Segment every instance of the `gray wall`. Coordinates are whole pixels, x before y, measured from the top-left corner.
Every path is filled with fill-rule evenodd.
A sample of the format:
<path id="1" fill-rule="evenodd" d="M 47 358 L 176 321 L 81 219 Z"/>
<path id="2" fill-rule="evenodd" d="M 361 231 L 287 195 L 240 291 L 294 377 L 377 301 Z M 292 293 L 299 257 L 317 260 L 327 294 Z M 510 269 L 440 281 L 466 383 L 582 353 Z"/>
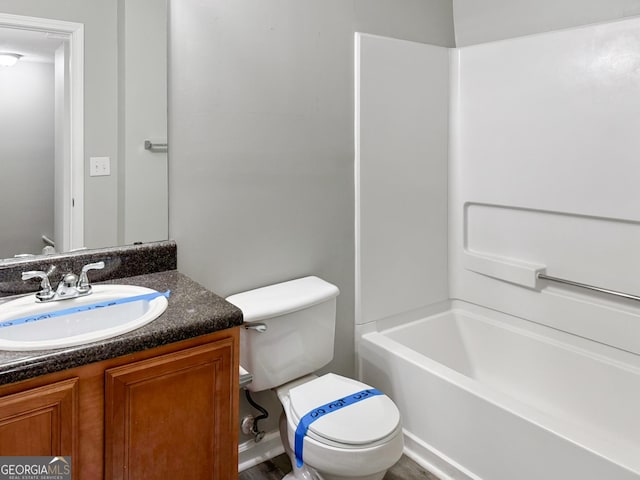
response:
<path id="1" fill-rule="evenodd" d="M 178 269 L 223 296 L 248 289 L 314 273 L 339 286 L 337 337 L 333 371 L 353 374 L 354 284 L 354 213 L 353 41 L 356 30 L 448 46 L 453 46 L 452 12 L 450 1 L 345 0 L 279 1 L 220 0 L 215 2 L 176 0 L 170 2 L 169 136 L 170 140 L 170 237 L 178 241 Z"/>
<path id="2" fill-rule="evenodd" d="M 456 45 L 460 47 L 475 44 L 560 29 L 623 18 L 629 16 L 640 15 L 640 0 L 515 0 L 453 0 Z"/>

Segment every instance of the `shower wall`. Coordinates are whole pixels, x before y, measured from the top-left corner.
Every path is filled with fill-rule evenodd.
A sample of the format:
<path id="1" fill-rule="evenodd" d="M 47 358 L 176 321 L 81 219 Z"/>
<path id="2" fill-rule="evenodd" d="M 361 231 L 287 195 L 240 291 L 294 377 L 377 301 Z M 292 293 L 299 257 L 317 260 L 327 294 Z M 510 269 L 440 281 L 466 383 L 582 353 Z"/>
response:
<path id="1" fill-rule="evenodd" d="M 536 0 L 482 0 L 453 0 L 456 43 L 459 47 L 520 36 L 615 20 L 640 14 L 640 2 L 636 0 Z"/>
<path id="2" fill-rule="evenodd" d="M 446 300 L 448 296 L 447 229 L 447 186 L 449 59 L 449 49 L 425 44 L 357 33 L 356 41 L 356 324 L 363 324 L 391 317 Z"/>
<path id="3" fill-rule="evenodd" d="M 631 19 L 456 49 L 452 64 L 452 126 L 450 162 L 450 295 L 640 354 L 640 309 L 635 302 L 535 279 L 538 272 L 640 296 L 640 192 L 638 188 L 640 137 L 636 128 L 640 123 L 640 19 Z"/>

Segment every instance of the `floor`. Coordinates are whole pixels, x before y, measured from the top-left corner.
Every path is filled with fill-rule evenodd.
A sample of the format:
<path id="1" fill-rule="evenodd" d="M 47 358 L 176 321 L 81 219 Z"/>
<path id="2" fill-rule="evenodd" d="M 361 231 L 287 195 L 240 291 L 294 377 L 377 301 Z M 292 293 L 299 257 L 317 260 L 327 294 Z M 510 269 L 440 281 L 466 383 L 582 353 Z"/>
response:
<path id="1" fill-rule="evenodd" d="M 269 461 L 264 462 L 254 467 L 244 471 L 239 476 L 239 480 L 281 480 L 285 474 L 291 470 L 290 462 L 287 456 L 283 454 Z M 399 462 L 390 469 L 383 480 L 438 480 L 438 478 L 418 465 L 407 457 L 403 455 Z"/>

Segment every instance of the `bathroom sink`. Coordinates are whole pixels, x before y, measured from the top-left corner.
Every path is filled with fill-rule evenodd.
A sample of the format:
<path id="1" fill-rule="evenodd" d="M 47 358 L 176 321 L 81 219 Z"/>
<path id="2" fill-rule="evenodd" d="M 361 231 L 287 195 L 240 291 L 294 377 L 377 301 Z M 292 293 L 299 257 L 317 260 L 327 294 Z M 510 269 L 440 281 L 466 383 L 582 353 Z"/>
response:
<path id="1" fill-rule="evenodd" d="M 125 285 L 94 285 L 90 295 L 56 302 L 35 303 L 35 295 L 30 295 L 0 304 L 0 350 L 32 350 L 51 349 L 79 345 L 109 338 L 131 331 L 151 322 L 160 316 L 167 308 L 169 292 L 163 293 L 144 287 Z"/>

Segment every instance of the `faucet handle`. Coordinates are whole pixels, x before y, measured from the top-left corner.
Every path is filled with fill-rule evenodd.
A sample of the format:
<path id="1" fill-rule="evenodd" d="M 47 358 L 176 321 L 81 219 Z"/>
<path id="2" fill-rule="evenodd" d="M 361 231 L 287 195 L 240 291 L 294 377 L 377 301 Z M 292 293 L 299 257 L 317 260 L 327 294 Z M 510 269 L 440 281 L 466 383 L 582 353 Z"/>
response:
<path id="1" fill-rule="evenodd" d="M 99 269 L 103 269 L 105 266 L 104 260 L 99 262 L 91 263 L 86 265 L 82 268 L 81 273 L 85 273 L 90 270 Z"/>
<path id="2" fill-rule="evenodd" d="M 34 278 L 40 278 L 41 280 L 40 291 L 36 293 L 36 299 L 40 301 L 44 301 L 49 300 L 55 296 L 55 292 L 52 290 L 49 279 L 48 275 L 52 273 L 55 269 L 55 267 L 51 267 L 47 272 L 41 271 L 32 271 L 22 272 L 22 280 L 28 280 Z"/>
<path id="3" fill-rule="evenodd" d="M 87 273 L 89 270 L 104 269 L 105 265 L 104 261 L 99 261 L 101 262 L 91 263 L 86 265 L 82 268 L 81 273 L 79 279 L 77 283 L 77 290 L 81 293 L 85 293 L 91 290 L 91 286 L 88 277 Z"/>

